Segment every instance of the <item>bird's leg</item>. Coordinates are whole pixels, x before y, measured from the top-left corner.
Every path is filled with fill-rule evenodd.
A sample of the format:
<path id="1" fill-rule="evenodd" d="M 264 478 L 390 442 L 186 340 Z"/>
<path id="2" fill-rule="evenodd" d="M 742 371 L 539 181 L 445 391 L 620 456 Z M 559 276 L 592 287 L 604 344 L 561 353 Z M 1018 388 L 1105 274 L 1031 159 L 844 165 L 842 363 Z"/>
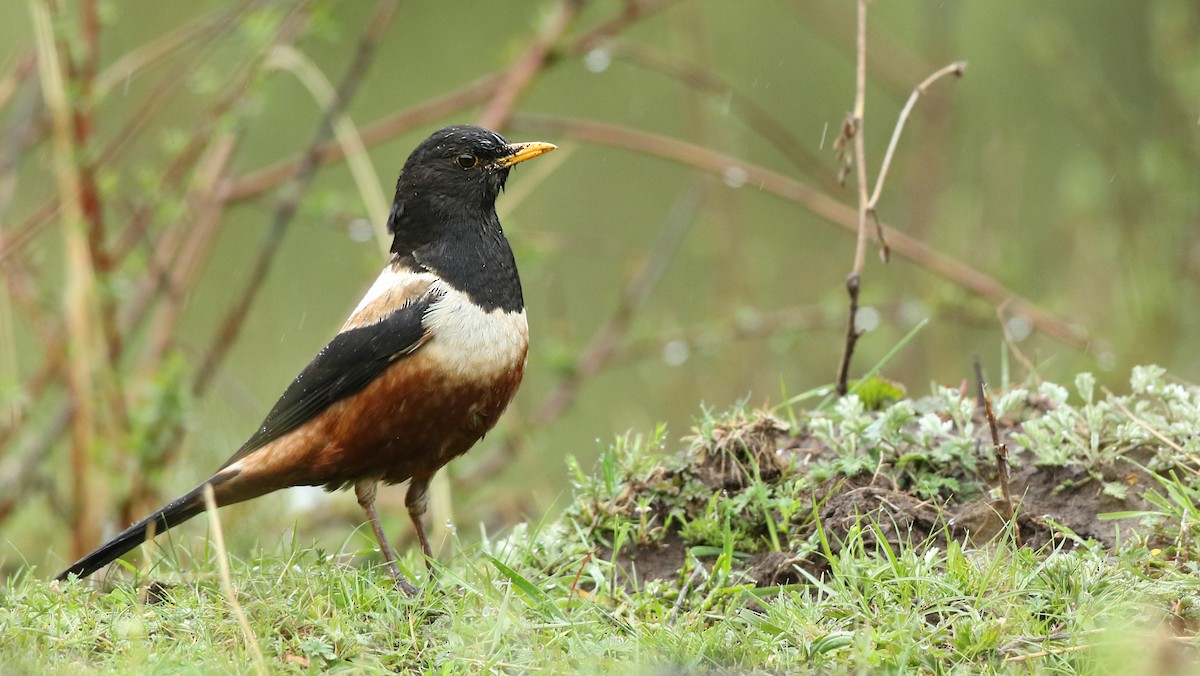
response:
<path id="1" fill-rule="evenodd" d="M 365 512 L 374 533 L 380 545 L 388 571 L 391 576 L 404 593 L 410 596 L 415 596 L 418 591 L 402 574 L 396 562 L 397 558 L 380 524 L 375 506 L 375 500 L 377 492 L 377 482 L 373 480 L 362 480 L 355 483 L 355 493 L 359 504 Z"/>
<path id="2" fill-rule="evenodd" d="M 433 557 L 432 550 L 424 529 L 422 520 L 427 508 L 427 491 L 429 478 L 418 479 L 414 477 L 411 481 L 406 496 L 406 505 L 422 550 L 426 559 L 427 567 L 432 574 L 433 567 Z"/>

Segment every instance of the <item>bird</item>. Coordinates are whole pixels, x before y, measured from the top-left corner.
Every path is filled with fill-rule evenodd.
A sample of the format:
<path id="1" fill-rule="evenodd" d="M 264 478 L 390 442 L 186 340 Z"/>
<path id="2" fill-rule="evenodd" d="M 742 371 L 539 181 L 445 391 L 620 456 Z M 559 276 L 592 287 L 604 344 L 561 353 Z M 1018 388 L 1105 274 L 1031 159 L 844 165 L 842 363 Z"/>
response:
<path id="1" fill-rule="evenodd" d="M 493 130 L 463 124 L 439 129 L 417 146 L 401 169 L 386 226 L 392 238 L 388 263 L 339 330 L 284 391 L 257 430 L 211 477 L 78 560 L 55 579 L 84 578 L 151 538 L 205 511 L 204 487 L 211 486 L 218 507 L 241 502 L 292 486 L 322 486 L 329 491 L 352 487 L 379 544 L 388 571 L 407 595 L 418 591 L 399 571 L 395 554 L 379 522 L 375 502 L 378 486 L 409 482 L 405 504 L 427 565 L 432 566 L 432 551 L 422 523 L 430 478 L 451 460 L 467 451 L 494 426 L 520 386 L 528 358 L 528 329 L 522 289 L 513 252 L 494 208 L 513 166 L 556 149 L 554 144 L 540 142 L 510 143 Z"/>

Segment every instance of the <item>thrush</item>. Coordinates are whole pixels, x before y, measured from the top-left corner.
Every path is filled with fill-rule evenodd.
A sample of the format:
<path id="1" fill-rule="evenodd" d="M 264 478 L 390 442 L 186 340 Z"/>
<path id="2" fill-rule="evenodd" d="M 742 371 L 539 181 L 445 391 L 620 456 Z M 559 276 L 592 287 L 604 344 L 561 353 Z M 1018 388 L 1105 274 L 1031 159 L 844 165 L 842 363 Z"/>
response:
<path id="1" fill-rule="evenodd" d="M 494 426 L 521 384 L 528 352 L 528 331 L 522 291 L 514 256 L 496 214 L 495 203 L 514 165 L 556 149 L 549 143 L 509 143 L 494 131 L 472 126 L 451 126 L 435 132 L 412 152 L 400 173 L 387 227 L 393 238 L 387 265 L 334 337 L 296 377 L 248 440 L 210 478 L 96 549 L 56 576 L 58 580 L 89 575 L 142 543 L 150 533 L 161 533 L 205 511 L 204 486 L 211 485 L 218 506 L 234 504 L 292 486 L 322 486 L 331 491 L 352 486 L 382 551 L 388 570 L 408 594 L 416 590 L 402 575 L 374 507 L 378 485 L 408 482 L 406 506 L 427 563 L 433 554 L 422 523 L 430 478 L 451 460 L 467 451 Z"/>

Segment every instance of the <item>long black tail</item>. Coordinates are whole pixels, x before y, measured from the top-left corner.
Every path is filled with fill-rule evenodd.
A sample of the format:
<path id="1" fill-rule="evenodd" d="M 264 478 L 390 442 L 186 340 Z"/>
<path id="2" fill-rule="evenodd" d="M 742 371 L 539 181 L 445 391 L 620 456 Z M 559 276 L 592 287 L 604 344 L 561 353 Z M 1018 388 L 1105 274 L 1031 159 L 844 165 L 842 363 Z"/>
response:
<path id="1" fill-rule="evenodd" d="M 87 576 L 143 543 L 152 523 L 155 534 L 159 534 L 192 518 L 205 511 L 203 491 L 205 483 L 195 488 L 129 528 L 108 542 L 85 556 L 57 576 L 56 580 L 65 580 L 72 575 L 82 578 Z"/>

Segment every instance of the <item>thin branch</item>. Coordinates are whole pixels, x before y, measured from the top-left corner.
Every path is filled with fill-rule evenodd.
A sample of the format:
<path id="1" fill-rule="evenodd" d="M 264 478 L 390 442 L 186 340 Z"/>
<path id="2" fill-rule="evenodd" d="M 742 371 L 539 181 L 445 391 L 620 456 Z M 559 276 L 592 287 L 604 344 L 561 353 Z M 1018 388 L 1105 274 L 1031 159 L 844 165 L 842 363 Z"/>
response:
<path id="1" fill-rule="evenodd" d="M 864 131 L 866 72 L 867 26 L 867 12 L 868 0 L 857 0 L 856 42 L 856 73 L 854 107 L 847 128 L 852 137 L 858 201 L 857 222 L 857 237 L 852 269 L 845 282 L 849 302 L 844 345 L 836 377 L 836 388 L 840 396 L 848 392 L 849 369 L 856 344 L 862 333 L 856 325 L 862 271 L 864 267 L 867 235 L 869 179 L 865 159 L 865 138 Z"/>
<path id="2" fill-rule="evenodd" d="M 361 127 L 359 133 L 365 147 L 372 147 L 418 127 L 438 120 L 450 113 L 489 100 L 501 85 L 505 75 L 504 71 L 496 71 L 449 92 Z M 677 3 L 682 0 L 630 0 L 617 15 L 589 30 L 576 39 L 565 52 L 573 56 L 580 56 L 596 48 L 634 23 Z M 228 203 L 251 199 L 277 187 L 294 175 L 303 158 L 298 155 L 277 162 L 229 181 L 221 188 L 223 197 Z M 319 147 L 319 160 L 322 165 L 344 160 L 344 150 L 337 142 L 329 141 Z M 546 67 L 553 66 L 557 61 L 547 60 Z M 8 250 L 0 250 L 1 261 Z"/>
<path id="3" fill-rule="evenodd" d="M 417 127 L 437 120 L 454 111 L 481 103 L 489 98 L 501 83 L 501 74 L 492 73 L 452 91 L 391 115 L 360 128 L 360 137 L 365 147 L 372 147 Z M 300 155 L 278 161 L 265 167 L 226 181 L 220 188 L 222 197 L 228 204 L 255 198 L 279 186 L 295 174 L 303 159 Z M 334 140 L 320 145 L 317 149 L 317 160 L 322 166 L 345 159 L 345 148 Z"/>
<path id="4" fill-rule="evenodd" d="M 0 241 L 4 240 L 4 220 L 12 201 L 17 194 L 20 175 L 18 164 L 23 139 L 33 124 L 39 109 L 38 101 L 42 98 L 37 87 L 26 82 L 36 73 L 36 56 L 30 62 L 34 68 L 13 78 L 13 85 L 22 84 L 8 127 L 0 140 Z M 42 338 L 61 333 L 50 318 L 51 312 L 43 309 L 34 273 L 24 259 L 14 259 L 0 265 L 0 276 L 4 278 L 6 294 L 12 303 L 4 308 L 7 347 L 5 357 L 11 358 L 12 374 L 19 377 L 15 352 L 16 344 L 12 332 L 15 325 L 8 322 L 14 307 L 25 314 L 29 324 Z M 14 397 L 10 403 L 11 417 L 3 422 L 16 426 L 26 400 Z M 0 449 L 5 445 L 0 440 Z"/>
<path id="5" fill-rule="evenodd" d="M 435 121 L 450 112 L 486 101 L 500 84 L 502 73 L 497 71 L 435 99 L 381 119 L 360 131 L 365 146 L 374 146 L 420 125 Z M 47 347 L 43 364 L 26 383 L 27 404 L 22 407 L 21 418 L 15 425 L 0 425 L 0 447 L 19 428 L 31 405 L 42 398 L 60 378 L 64 362 L 65 344 L 62 331 L 53 325 L 38 331 Z M 563 53 L 579 57 L 621 32 L 631 25 L 676 4 L 681 0 L 628 0 L 618 13 L 581 34 Z M 226 204 L 256 197 L 289 180 L 304 160 L 306 154 L 279 162 L 235 180 L 223 179 L 216 189 L 217 197 Z M 153 55 L 162 55 L 193 39 L 196 34 L 186 29 L 177 38 L 141 47 L 121 58 L 97 77 L 96 91 L 101 95 L 121 80 L 129 77 L 154 62 Z M 49 201 L 35 209 L 18 228 L 0 234 L 0 262 L 7 277 L 11 277 L 12 266 L 21 260 L 16 254 L 59 214 L 59 203 Z M 169 290 L 161 271 L 150 275 L 125 307 L 120 323 L 122 334 L 127 335 L 140 327 L 147 311 L 158 294 Z M 190 171 L 212 139 L 212 125 L 202 124 L 163 175 L 163 185 L 174 185 Z M 142 232 L 151 212 L 152 205 L 136 212 L 114 248 L 114 261 L 122 261 L 141 236 L 129 239 L 128 235 Z M 214 120 L 238 100 L 247 83 L 239 78 L 227 88 L 231 93 L 210 112 L 209 120 Z M 320 162 L 324 164 L 342 159 L 342 147 L 330 140 L 320 146 Z M 279 44 L 295 34 L 301 12 L 297 11 L 286 19 L 273 44 Z M 215 28 L 225 24 L 228 17 L 245 10 L 243 3 L 205 25 Z M 114 158 L 113 148 L 107 148 L 98 156 L 97 165 Z M 252 74 L 257 70 L 257 61 L 250 61 L 243 71 Z M 151 260 L 166 260 L 156 253 Z M 34 320 L 32 325 L 36 328 L 42 324 Z"/>
<path id="6" fill-rule="evenodd" d="M 347 113 L 343 113 L 333 120 L 334 135 L 343 153 L 358 189 L 369 220 L 372 225 L 381 254 L 387 255 L 391 241 L 386 225 L 390 203 L 381 186 L 380 179 L 368 157 L 358 128 Z M 334 88 L 317 66 L 300 51 L 290 46 L 281 46 L 274 51 L 268 65 L 289 70 L 303 83 L 319 106 L 326 108 L 331 104 L 335 96 Z"/>
<path id="7" fill-rule="evenodd" d="M 66 362 L 66 334 L 60 326 L 30 314 L 31 307 L 23 307 L 44 344 L 42 365 L 26 383 L 16 420 L 11 424 L 0 425 L 0 448 L 20 428 L 27 413 L 61 379 Z M 178 185 L 190 172 L 205 150 L 212 142 L 216 120 L 226 114 L 241 98 L 262 61 L 261 57 L 246 63 L 239 74 L 227 86 L 225 95 L 208 111 L 208 115 L 196 128 L 192 136 L 163 172 L 161 185 L 164 190 Z M 169 230 L 151 257 L 151 274 L 147 275 L 119 314 L 118 329 L 122 336 L 128 336 L 139 329 L 153 303 L 168 287 L 164 284 L 166 267 L 155 267 L 156 261 L 169 259 L 162 252 L 179 250 L 175 244 L 187 237 L 194 242 L 195 238 L 188 228 Z M 24 299 L 23 290 L 28 286 L 16 270 L 24 260 L 16 254 L 59 214 L 59 203 L 49 200 L 40 207 L 9 237 L 0 236 L 0 265 L 10 292 L 18 299 Z M 164 197 L 160 194 L 151 202 L 134 212 L 117 242 L 113 244 L 112 263 L 119 266 L 142 237 L 154 211 Z M 303 10 L 297 7 L 285 18 L 272 41 L 272 46 L 284 43 L 294 38 L 302 25 Z M 116 158 L 115 141 L 111 141 L 100 153 L 100 158 Z M 59 403 L 58 416 L 69 406 L 69 402 Z M 27 301 L 36 301 L 36 296 L 29 295 Z M 270 46 L 261 53 L 269 54 Z M 182 80 L 176 72 L 175 79 Z"/>
<path id="8" fill-rule="evenodd" d="M 1009 488 L 1008 449 L 1006 444 L 1001 441 L 997 422 L 979 358 L 975 357 L 974 366 L 978 389 L 978 398 L 983 402 L 986 416 L 992 439 L 997 469 L 998 480 L 1002 498 L 1005 506 L 1005 513 L 1001 515 L 1012 525 L 1015 544 L 1020 547 L 1021 539 L 1019 524 L 1014 518 L 1014 505 Z"/>
<path id="9" fill-rule="evenodd" d="M 198 165 L 184 202 L 187 213 L 195 215 L 192 221 L 177 230 L 185 234 L 182 244 L 174 249 L 162 252 L 170 259 L 161 260 L 156 267 L 163 269 L 162 282 L 158 287 L 162 289 L 164 298 L 157 321 L 158 327 L 151 342 L 155 347 L 149 351 L 149 363 L 160 364 L 174 343 L 174 327 L 186 296 L 185 291 L 194 287 L 193 283 L 216 238 L 220 218 L 224 205 L 213 189 L 227 168 L 236 144 L 236 136 L 230 132 L 216 138 L 209 151 Z"/>
<path id="10" fill-rule="evenodd" d="M 178 39 L 167 40 L 162 45 L 156 40 L 136 48 L 98 74 L 93 97 L 97 99 L 120 80 L 129 78 L 152 63 L 151 58 L 163 55 L 194 39 L 197 35 L 216 37 L 220 28 L 237 22 L 239 16 L 252 4 L 244 1 L 213 18 L 205 20 L 193 30 L 184 29 Z M 133 132 L 137 130 L 152 109 L 163 99 L 167 90 L 186 82 L 185 71 L 193 66 L 197 58 L 181 64 L 178 72 L 169 73 L 161 80 L 165 84 L 152 91 L 148 100 L 142 102 L 137 110 L 125 116 L 123 126 L 96 155 L 94 166 L 98 168 L 112 162 Z M 33 241 L 38 233 L 58 214 L 59 204 L 53 199 L 34 209 L 13 235 L 0 240 L 0 264 L 6 263 L 11 257 Z M 276 44 L 293 36 L 297 28 L 295 17 L 301 9 L 293 9 L 275 38 Z M 242 98 L 249 79 L 240 79 L 226 89 L 234 94 L 225 98 L 231 105 Z M 193 135 L 206 142 L 213 132 L 203 126 Z M 253 59 L 244 66 L 243 71 L 252 73 L 257 70 L 259 61 Z M 119 242 L 115 247 L 114 258 L 119 258 L 121 247 Z M 197 154 L 201 148 L 190 146 Z M 280 182 L 290 177 L 289 172 Z"/>
<path id="11" fill-rule="evenodd" d="M 848 375 L 855 347 L 862 334 L 856 326 L 862 272 L 865 264 L 868 219 L 874 224 L 876 237 L 880 243 L 882 260 L 887 263 L 891 255 L 883 226 L 878 217 L 877 204 L 900 136 L 917 99 L 937 80 L 948 74 L 962 75 L 966 66 L 965 62 L 956 62 L 937 71 L 928 77 L 915 88 L 899 116 L 873 189 L 871 191 L 866 165 L 864 124 L 866 77 L 868 0 L 858 0 L 856 28 L 856 75 L 854 109 L 848 124 L 848 133 L 853 136 L 858 201 L 857 238 L 852 271 L 846 281 L 849 303 L 845 341 L 837 375 L 837 391 L 843 395 L 848 391 Z"/>
<path id="12" fill-rule="evenodd" d="M 909 93 L 913 79 L 918 75 L 929 72 L 936 66 L 925 58 L 926 45 L 919 40 L 920 52 L 887 31 L 881 31 L 871 36 L 871 51 L 876 57 L 872 64 L 872 82 L 884 92 L 887 98 L 898 100 Z M 816 37 L 825 41 L 840 54 L 853 57 L 856 47 L 855 15 L 846 8 L 853 9 L 853 3 L 837 2 L 833 3 L 815 2 L 808 0 L 794 0 L 788 5 L 797 10 L 797 16 L 806 30 L 813 32 Z"/>
<path id="13" fill-rule="evenodd" d="M 192 41 L 205 36 L 216 34 L 221 29 L 238 21 L 240 16 L 249 8 L 250 4 L 244 0 L 211 16 L 203 16 L 168 31 L 134 48 L 117 58 L 96 77 L 93 91 L 95 100 L 100 101 L 118 84 L 131 80 L 135 75 L 149 67 L 158 63 L 164 58 L 185 46 Z"/>
<path id="14" fill-rule="evenodd" d="M 857 238 L 851 278 L 847 280 L 847 287 L 855 300 L 857 299 L 858 281 L 865 263 L 867 232 L 869 178 L 865 160 L 865 100 L 866 78 L 867 26 L 868 0 L 857 0 L 856 47 L 856 73 L 854 107 L 851 119 L 856 175 L 856 190 L 858 198 L 858 215 Z M 844 395 L 844 377 L 839 382 L 839 391 Z M 855 329 L 852 315 L 851 322 L 851 333 Z"/>
<path id="15" fill-rule="evenodd" d="M 531 133 L 554 134 L 658 157 L 721 176 L 731 167 L 738 167 L 746 173 L 746 184 L 800 205 L 815 215 L 852 232 L 856 231 L 856 211 L 824 193 L 794 179 L 714 150 L 680 140 L 596 121 L 522 113 L 515 113 L 512 120 L 512 126 Z M 895 252 L 933 274 L 995 305 L 1007 301 L 1013 312 L 1027 318 L 1037 331 L 1078 349 L 1086 349 L 1095 342 L 1079 327 L 1049 313 L 986 274 L 939 252 L 914 238 L 883 224 L 883 228 Z"/>
<path id="16" fill-rule="evenodd" d="M 658 13 L 680 2 L 682 0 L 626 0 L 621 12 L 607 21 L 600 23 L 579 38 L 572 46 L 570 52 L 576 56 L 585 54 L 599 47 L 607 41 L 620 34 L 631 25 L 647 17 Z"/>
<path id="17" fill-rule="evenodd" d="M 960 78 L 965 72 L 967 66 L 966 62 L 960 61 L 948 65 L 935 72 L 919 84 L 913 91 L 901 112 L 894 129 L 872 193 L 867 205 L 868 210 L 872 211 L 876 209 L 887 174 L 898 142 L 908 118 L 919 97 L 925 93 L 932 84 L 942 77 L 952 74 Z"/>
<path id="18" fill-rule="evenodd" d="M 244 319 L 263 284 L 279 246 L 299 206 L 300 200 L 315 176 L 319 163 L 320 147 L 333 135 L 333 121 L 340 116 L 355 92 L 373 58 L 378 41 L 390 23 L 398 4 L 398 0 L 379 0 L 359 41 L 354 58 L 338 87 L 334 100 L 327 109 L 298 169 L 289 186 L 287 196 L 277 209 L 273 222 L 241 294 L 225 318 L 197 373 L 193 388 L 195 393 L 202 393 L 207 389 L 217 369 L 240 332 Z"/>
<path id="19" fill-rule="evenodd" d="M 37 52 L 33 49 L 28 49 L 24 51 L 15 53 L 10 63 L 5 64 L 4 72 L 0 79 L 0 109 L 4 108 L 8 103 L 11 97 L 21 85 L 37 72 Z"/>
<path id="20" fill-rule="evenodd" d="M 107 237 L 105 211 L 97 181 L 97 162 L 89 155 L 95 129 L 93 90 L 100 63 L 101 27 L 97 0 L 86 0 L 80 5 L 84 48 L 78 65 L 72 58 L 72 51 L 64 44 L 62 50 L 74 93 L 72 111 L 76 169 L 78 177 L 79 200 L 85 221 L 93 284 L 92 296 L 97 305 L 98 335 L 102 339 L 106 358 L 91 367 L 96 371 L 97 391 L 106 402 L 119 432 L 128 429 L 128 415 L 116 365 L 123 348 L 122 338 L 116 326 L 117 298 L 109 291 L 107 282 L 114 266 L 105 245 Z"/>
<path id="21" fill-rule="evenodd" d="M 573 22 L 583 5 L 583 0 L 561 0 L 539 29 L 538 33 L 521 57 L 516 60 L 506 72 L 492 99 L 479 117 L 480 126 L 496 129 L 505 128 L 517 101 L 546 63 L 552 47 L 562 36 Z"/>
<path id="22" fill-rule="evenodd" d="M 49 12 L 39 1 L 30 4 L 38 50 L 43 97 L 52 120 L 54 164 L 60 198 L 63 207 L 64 247 L 67 255 L 64 306 L 69 345 L 67 370 L 70 395 L 73 402 L 70 472 L 74 510 L 71 526 L 73 552 L 80 555 L 89 549 L 96 533 L 92 523 L 91 496 L 91 449 L 95 430 L 92 363 L 95 358 L 92 342 L 94 322 L 90 310 L 94 305 L 92 298 L 95 288 L 94 272 L 87 248 L 87 237 L 83 206 L 80 202 L 80 183 L 74 158 L 73 134 L 66 89 Z"/>
<path id="23" fill-rule="evenodd" d="M 4 228 L 5 214 L 15 191 L 16 169 L 25 138 L 32 126 L 39 108 L 37 104 L 40 97 L 36 87 L 29 86 L 30 79 L 37 74 L 37 54 L 31 51 L 21 56 L 10 71 L 0 78 L 0 109 L 4 109 L 12 95 L 21 93 L 14 103 L 9 125 L 0 141 L 0 212 L 0 233 Z"/>
<path id="24" fill-rule="evenodd" d="M 156 277 L 156 292 L 164 295 L 144 358 L 147 370 L 164 361 L 177 340 L 176 324 L 186 295 L 183 291 L 190 288 L 213 247 L 224 205 L 212 188 L 226 169 L 236 141 L 234 134 L 226 133 L 216 139 L 207 155 L 197 168 L 186 198 L 187 212 L 194 215 L 190 222 L 176 231 L 186 234 L 177 238 L 175 247 L 159 247 L 152 264 L 164 271 Z M 132 479 L 130 487 L 121 501 L 119 510 L 125 522 L 136 518 L 136 505 L 155 501 L 148 478 L 155 470 L 171 465 L 181 450 L 185 427 L 176 420 L 160 420 L 153 423 L 164 430 L 159 453 L 144 460 Z"/>

